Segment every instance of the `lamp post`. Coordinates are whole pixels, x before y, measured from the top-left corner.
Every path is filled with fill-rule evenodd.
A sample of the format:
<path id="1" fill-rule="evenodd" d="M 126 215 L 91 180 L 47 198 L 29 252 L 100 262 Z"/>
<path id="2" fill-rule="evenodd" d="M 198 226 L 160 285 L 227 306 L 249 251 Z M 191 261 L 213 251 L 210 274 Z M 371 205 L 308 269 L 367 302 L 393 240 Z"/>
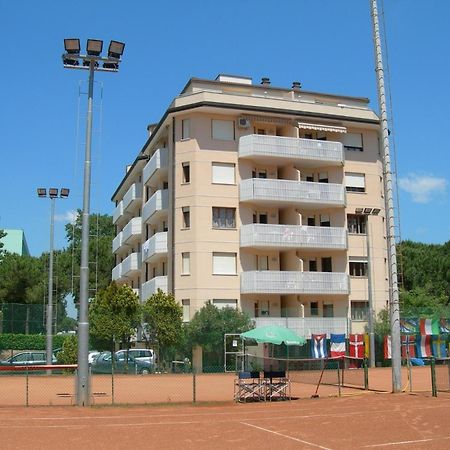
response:
<path id="1" fill-rule="evenodd" d="M 125 44 L 117 41 L 111 41 L 109 47 L 107 56 L 101 56 L 104 41 L 92 39 L 87 39 L 86 54 L 80 54 L 80 40 L 76 38 L 64 39 L 65 52 L 62 56 L 64 68 L 89 70 L 87 119 L 86 124 L 86 139 L 84 169 L 82 224 L 80 278 L 80 294 L 78 324 L 78 360 L 77 383 L 77 406 L 88 406 L 90 398 L 88 351 L 89 334 L 88 311 L 89 289 L 89 225 L 90 203 L 91 163 L 92 119 L 94 75 L 94 71 L 114 72 L 118 71 Z"/>
<path id="2" fill-rule="evenodd" d="M 55 202 L 55 198 L 68 198 L 69 194 L 69 189 L 65 188 L 57 189 L 59 188 L 49 188 L 48 193 L 48 197 L 51 201 L 50 230 L 49 268 L 48 289 L 48 298 L 46 322 L 46 364 L 51 366 L 53 357 L 53 258 L 54 236 L 54 224 Z M 37 193 L 39 198 L 47 198 L 47 192 L 46 188 L 38 188 Z M 50 370 L 48 372 L 50 375 Z"/>

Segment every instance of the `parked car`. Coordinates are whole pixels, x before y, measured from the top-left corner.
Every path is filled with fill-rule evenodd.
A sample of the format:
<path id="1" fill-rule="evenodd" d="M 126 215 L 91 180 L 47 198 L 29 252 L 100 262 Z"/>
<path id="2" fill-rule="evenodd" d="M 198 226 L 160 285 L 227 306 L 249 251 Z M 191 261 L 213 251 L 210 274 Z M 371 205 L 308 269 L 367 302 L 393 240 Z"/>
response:
<path id="1" fill-rule="evenodd" d="M 11 357 L 7 358 L 6 360 L 0 361 L 0 365 L 15 365 L 19 366 L 22 365 L 24 366 L 29 365 L 46 365 L 46 352 L 42 351 L 30 351 L 28 352 L 21 352 L 16 354 Z M 52 358 L 52 364 L 54 364 L 58 361 L 53 353 Z"/>
<path id="2" fill-rule="evenodd" d="M 93 351 L 89 351 L 88 358 L 88 363 L 91 364 L 93 363 L 100 353 L 100 352 L 95 350 Z"/>
<path id="3" fill-rule="evenodd" d="M 153 370 L 153 364 L 147 361 L 141 361 L 137 360 L 130 355 L 126 361 L 125 355 L 119 355 L 114 354 L 115 364 L 114 373 L 126 373 L 133 374 L 137 373 L 142 374 L 150 374 Z M 91 369 L 92 373 L 103 373 L 110 374 L 112 371 L 112 361 L 111 352 L 101 352 L 91 365 Z"/>
<path id="4" fill-rule="evenodd" d="M 155 355 L 153 350 L 151 349 L 138 349 L 134 348 L 128 350 L 128 354 L 130 356 L 136 360 L 139 361 L 147 361 L 151 363 L 153 366 L 155 363 Z M 120 358 L 125 358 L 126 353 L 127 351 L 124 349 L 116 352 L 116 355 Z"/>

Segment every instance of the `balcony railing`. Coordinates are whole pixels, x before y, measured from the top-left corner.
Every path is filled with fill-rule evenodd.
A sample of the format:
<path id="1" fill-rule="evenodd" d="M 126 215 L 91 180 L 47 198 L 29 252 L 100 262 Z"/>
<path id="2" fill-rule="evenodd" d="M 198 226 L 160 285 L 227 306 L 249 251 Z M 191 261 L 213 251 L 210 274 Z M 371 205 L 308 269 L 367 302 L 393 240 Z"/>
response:
<path id="1" fill-rule="evenodd" d="M 122 276 L 122 263 L 119 263 L 113 268 L 112 273 L 112 280 L 115 281 L 121 278 Z"/>
<path id="2" fill-rule="evenodd" d="M 133 208 L 142 202 L 142 183 L 133 183 L 130 187 L 126 193 L 123 198 L 123 208 L 124 212 L 128 211 L 132 211 Z"/>
<path id="3" fill-rule="evenodd" d="M 248 135 L 240 138 L 239 143 L 239 158 L 250 158 L 254 160 L 288 160 L 294 162 L 304 163 L 308 165 L 314 164 L 315 168 L 321 165 L 333 166 L 344 164 L 344 157 L 343 144 L 339 142 L 304 139 L 289 137 L 258 135 Z"/>
<path id="4" fill-rule="evenodd" d="M 142 262 L 151 262 L 155 261 L 159 258 L 167 256 L 167 232 L 160 232 L 157 233 L 145 242 L 142 247 Z"/>
<path id="5" fill-rule="evenodd" d="M 115 208 L 113 212 L 113 224 L 116 224 L 123 215 L 124 214 L 123 201 L 120 201 Z"/>
<path id="6" fill-rule="evenodd" d="M 167 172 L 168 164 L 168 150 L 165 148 L 161 148 L 156 150 L 146 165 L 143 170 L 143 184 L 152 184 L 152 178 L 156 175 L 158 171 L 161 171 L 161 176 L 165 176 Z"/>
<path id="7" fill-rule="evenodd" d="M 347 233 L 344 227 L 317 227 L 313 226 L 258 224 L 250 224 L 241 226 L 240 231 L 240 247 L 289 249 L 293 248 L 322 249 L 341 249 L 343 250 L 347 248 Z"/>
<path id="8" fill-rule="evenodd" d="M 240 184 L 240 202 L 246 202 L 261 203 L 267 206 L 286 205 L 309 207 L 336 207 L 345 206 L 345 190 L 343 185 L 331 183 L 322 183 L 276 179 L 263 179 L 254 178 L 242 180 Z"/>
<path id="9" fill-rule="evenodd" d="M 135 253 L 132 253 L 126 258 L 122 261 L 122 277 L 127 277 L 137 272 L 140 272 L 141 268 L 141 254 L 137 252 L 133 252 Z"/>
<path id="10" fill-rule="evenodd" d="M 123 242 L 124 244 L 128 244 L 139 237 L 140 237 L 142 229 L 142 221 L 141 217 L 133 217 L 124 228 L 123 231 Z"/>
<path id="11" fill-rule="evenodd" d="M 145 301 L 149 298 L 160 289 L 167 294 L 167 276 L 158 276 L 142 284 L 141 291 L 141 301 Z"/>
<path id="12" fill-rule="evenodd" d="M 122 231 L 113 239 L 112 246 L 112 252 L 114 253 L 118 251 L 123 244 L 123 233 Z"/>
<path id="13" fill-rule="evenodd" d="M 334 272 L 308 272 L 286 271 L 247 271 L 241 273 L 241 294 L 305 294 L 344 295 L 349 293 L 349 278 L 346 273 Z"/>
<path id="14" fill-rule="evenodd" d="M 142 220 L 146 223 L 155 223 L 158 219 L 159 215 L 164 212 L 168 209 L 168 203 L 169 197 L 167 189 L 156 191 L 146 203 L 143 207 L 142 212 Z"/>

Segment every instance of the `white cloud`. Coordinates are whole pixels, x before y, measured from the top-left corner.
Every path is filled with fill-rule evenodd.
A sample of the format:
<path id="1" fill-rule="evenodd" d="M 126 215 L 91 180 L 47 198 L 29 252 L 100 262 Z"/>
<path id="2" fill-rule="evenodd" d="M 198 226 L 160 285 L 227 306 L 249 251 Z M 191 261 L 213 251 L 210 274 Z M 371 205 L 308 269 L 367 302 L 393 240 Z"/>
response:
<path id="1" fill-rule="evenodd" d="M 400 188 L 412 195 L 412 200 L 417 203 L 427 203 L 431 201 L 435 195 L 437 195 L 445 193 L 447 185 L 447 180 L 444 178 L 436 177 L 428 175 L 420 175 L 412 173 L 398 179 Z"/>
<path id="2" fill-rule="evenodd" d="M 55 221 L 60 222 L 68 222 L 72 224 L 75 223 L 77 216 L 77 211 L 73 210 L 71 210 L 61 214 L 55 214 Z"/>

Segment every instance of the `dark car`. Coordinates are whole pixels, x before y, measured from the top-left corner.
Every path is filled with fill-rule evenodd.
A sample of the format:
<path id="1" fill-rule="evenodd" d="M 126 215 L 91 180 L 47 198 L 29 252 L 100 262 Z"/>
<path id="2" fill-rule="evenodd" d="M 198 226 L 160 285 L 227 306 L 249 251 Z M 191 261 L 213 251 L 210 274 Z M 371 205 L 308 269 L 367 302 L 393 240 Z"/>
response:
<path id="1" fill-rule="evenodd" d="M 114 355 L 115 361 L 114 373 L 143 374 L 148 374 L 152 372 L 154 366 L 148 361 L 137 360 L 130 355 L 126 361 L 125 355 Z M 91 369 L 92 373 L 103 373 L 110 374 L 112 371 L 112 358 L 110 352 L 101 352 L 91 365 Z"/>
<path id="2" fill-rule="evenodd" d="M 21 352 L 0 362 L 0 365 L 16 366 L 37 365 L 46 365 L 46 352 L 42 351 L 30 351 L 28 352 Z M 53 354 L 52 359 L 53 364 L 57 362 L 56 358 Z"/>

